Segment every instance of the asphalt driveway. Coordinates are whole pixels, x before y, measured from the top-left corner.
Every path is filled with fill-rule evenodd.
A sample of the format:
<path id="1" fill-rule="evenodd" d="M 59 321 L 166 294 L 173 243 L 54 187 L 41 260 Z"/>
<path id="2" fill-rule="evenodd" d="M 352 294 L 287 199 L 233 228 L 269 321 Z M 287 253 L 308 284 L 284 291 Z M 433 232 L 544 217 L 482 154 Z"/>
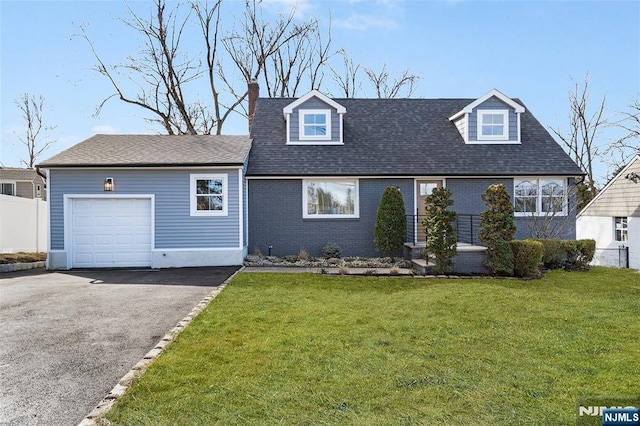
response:
<path id="1" fill-rule="evenodd" d="M 155 270 L 105 270 L 48 272 L 40 270 L 0 274 L 0 424 L 17 425 L 74 425 L 79 423 L 132 367 L 173 327 L 181 320 L 206 296 L 236 271 L 236 267 Z"/>

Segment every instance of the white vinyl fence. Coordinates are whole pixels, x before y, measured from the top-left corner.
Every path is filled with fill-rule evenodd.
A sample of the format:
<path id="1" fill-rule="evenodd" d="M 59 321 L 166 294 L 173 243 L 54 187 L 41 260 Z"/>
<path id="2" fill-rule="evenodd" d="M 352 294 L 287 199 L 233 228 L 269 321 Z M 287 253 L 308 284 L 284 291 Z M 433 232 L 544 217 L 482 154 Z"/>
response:
<path id="1" fill-rule="evenodd" d="M 30 199 L 6 195 L 0 195 L 0 253 L 33 252 L 47 252 L 47 202 L 40 199 Z"/>

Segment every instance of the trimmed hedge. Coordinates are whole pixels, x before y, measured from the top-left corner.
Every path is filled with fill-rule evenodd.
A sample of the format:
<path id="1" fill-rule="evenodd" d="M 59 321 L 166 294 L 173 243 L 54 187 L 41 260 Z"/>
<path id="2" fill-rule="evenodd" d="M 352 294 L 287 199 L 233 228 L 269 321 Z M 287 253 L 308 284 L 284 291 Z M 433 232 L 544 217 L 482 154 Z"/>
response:
<path id="1" fill-rule="evenodd" d="M 563 268 L 566 260 L 566 254 L 562 248 L 562 240 L 556 239 L 534 239 L 532 240 L 540 242 L 543 246 L 544 251 L 543 256 L 543 262 L 544 268 L 550 270 L 555 269 L 559 269 Z"/>
<path id="2" fill-rule="evenodd" d="M 513 252 L 514 275 L 518 277 L 540 277 L 540 266 L 543 260 L 544 247 L 542 242 L 531 240 L 514 240 L 510 242 Z"/>
<path id="3" fill-rule="evenodd" d="M 595 240 L 588 239 L 582 240 L 564 240 L 538 239 L 534 241 L 542 242 L 544 248 L 543 261 L 544 268 L 549 270 L 553 269 L 580 270 L 588 270 L 591 261 L 595 253 Z"/>

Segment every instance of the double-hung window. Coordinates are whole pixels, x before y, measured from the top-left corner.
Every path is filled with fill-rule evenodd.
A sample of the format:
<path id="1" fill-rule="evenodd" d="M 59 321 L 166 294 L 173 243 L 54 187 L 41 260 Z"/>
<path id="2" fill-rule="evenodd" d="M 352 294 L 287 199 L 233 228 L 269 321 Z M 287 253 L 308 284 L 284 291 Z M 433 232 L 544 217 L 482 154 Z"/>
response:
<path id="1" fill-rule="evenodd" d="M 331 140 L 331 110 L 309 110 L 301 109 L 299 112 L 299 119 L 300 123 L 299 128 L 299 140 Z"/>
<path id="2" fill-rule="evenodd" d="M 525 179 L 514 181 L 514 211 L 518 216 L 533 215 L 545 216 L 566 215 L 567 209 L 567 205 L 565 183 L 565 179 Z"/>
<path id="3" fill-rule="evenodd" d="M 303 180 L 303 218 L 355 218 L 359 217 L 358 186 L 358 179 L 325 179 L 321 180 Z"/>
<path id="4" fill-rule="evenodd" d="M 227 176 L 223 174 L 192 174 L 190 180 L 190 212 L 191 216 L 225 216 L 228 214 L 227 207 L 228 199 Z"/>
<path id="5" fill-rule="evenodd" d="M 509 140 L 508 122 L 509 116 L 507 110 L 479 110 L 477 120 L 478 118 L 477 140 Z"/>
<path id="6" fill-rule="evenodd" d="M 615 240 L 617 242 L 628 242 L 628 217 L 614 217 Z"/>

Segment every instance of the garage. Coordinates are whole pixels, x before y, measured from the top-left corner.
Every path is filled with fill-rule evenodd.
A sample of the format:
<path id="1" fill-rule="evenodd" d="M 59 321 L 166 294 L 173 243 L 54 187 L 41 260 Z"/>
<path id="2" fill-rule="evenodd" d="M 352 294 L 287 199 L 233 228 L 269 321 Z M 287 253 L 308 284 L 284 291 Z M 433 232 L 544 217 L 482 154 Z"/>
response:
<path id="1" fill-rule="evenodd" d="M 150 198 L 116 197 L 106 198 L 72 198 L 71 203 L 71 268 L 118 267 L 150 267 L 152 258 L 152 202 Z"/>

